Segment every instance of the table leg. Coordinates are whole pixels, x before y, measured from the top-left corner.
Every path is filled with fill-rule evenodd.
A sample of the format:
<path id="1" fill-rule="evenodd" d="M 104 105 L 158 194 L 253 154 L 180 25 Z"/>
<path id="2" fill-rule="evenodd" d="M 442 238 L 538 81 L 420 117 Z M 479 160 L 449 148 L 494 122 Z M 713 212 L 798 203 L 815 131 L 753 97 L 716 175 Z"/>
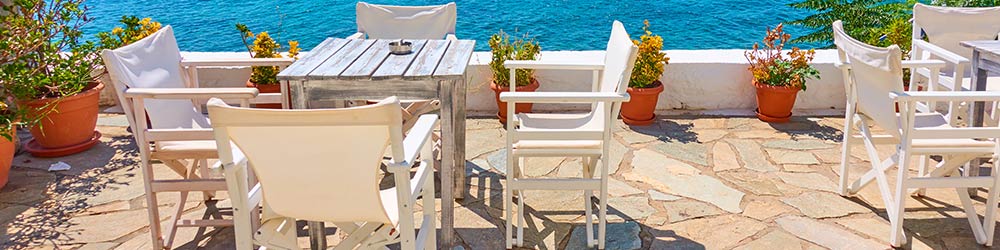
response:
<path id="1" fill-rule="evenodd" d="M 461 81 L 456 81 L 455 88 L 453 95 L 455 98 L 453 110 L 455 135 L 455 144 L 456 148 L 454 157 L 455 161 L 454 178 L 454 192 L 456 200 L 461 200 L 465 198 L 466 188 L 466 177 L 465 173 L 466 169 L 465 147 L 466 127 L 466 84 L 464 76 Z"/>
<path id="2" fill-rule="evenodd" d="M 307 221 L 308 228 L 308 232 L 310 239 L 310 248 L 314 250 L 319 250 L 326 249 L 327 245 L 326 240 L 324 228 L 325 228 L 324 222 Z"/>
<path id="3" fill-rule="evenodd" d="M 441 230 L 441 242 L 440 247 L 444 249 L 450 249 L 454 241 L 454 181 L 453 177 L 456 164 L 455 157 L 456 148 L 455 141 L 456 135 L 454 113 L 455 113 L 454 106 L 455 99 L 452 93 L 455 83 L 454 81 L 439 81 L 439 92 L 441 103 L 441 120 L 442 140 L 441 158 L 442 162 L 439 171 L 441 183 Z"/>
<path id="4" fill-rule="evenodd" d="M 971 62 L 971 67 L 973 72 L 971 76 L 974 91 L 985 91 L 988 78 L 988 71 L 980 67 L 980 53 L 974 50 Z M 982 127 L 984 120 L 985 102 L 974 102 L 971 108 L 970 127 Z M 968 170 L 968 176 L 979 176 L 980 168 L 980 159 L 975 159 L 970 162 L 971 166 Z M 977 189 L 973 188 L 969 188 L 968 191 L 970 195 L 975 196 L 978 194 Z"/>

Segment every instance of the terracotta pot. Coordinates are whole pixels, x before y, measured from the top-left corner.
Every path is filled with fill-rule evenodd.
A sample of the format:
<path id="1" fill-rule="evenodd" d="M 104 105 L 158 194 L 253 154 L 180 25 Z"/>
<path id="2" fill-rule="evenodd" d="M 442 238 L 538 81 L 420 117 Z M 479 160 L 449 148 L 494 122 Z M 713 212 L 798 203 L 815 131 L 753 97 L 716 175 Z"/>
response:
<path id="1" fill-rule="evenodd" d="M 792 114 L 791 111 L 794 105 L 797 95 L 800 90 L 800 87 L 782 87 L 772 86 L 764 84 L 760 84 L 755 81 L 753 83 L 756 88 L 756 92 L 758 107 L 756 111 L 759 119 L 766 122 L 771 122 L 780 123 L 789 121 Z"/>
<path id="2" fill-rule="evenodd" d="M 652 124 L 655 120 L 655 116 L 654 112 L 657 104 L 659 95 L 664 89 L 663 84 L 659 81 L 654 82 L 655 87 L 645 88 L 635 88 L 629 87 L 627 91 L 631 97 L 630 101 L 622 103 L 621 108 L 621 117 L 626 124 L 636 126 L 644 126 Z"/>
<path id="3" fill-rule="evenodd" d="M 257 84 L 252 82 L 248 80 L 245 86 L 252 88 L 257 88 L 260 93 L 281 93 L 281 84 Z M 281 109 L 282 107 L 280 103 L 262 103 L 260 104 L 253 104 L 255 108 L 272 109 Z"/>
<path id="4" fill-rule="evenodd" d="M 12 162 L 16 149 L 17 141 L 17 137 L 12 130 L 12 137 L 14 141 L 10 141 L 4 138 L 0 138 L 0 189 L 2 189 L 7 183 L 9 179 L 9 174 L 11 167 Z"/>
<path id="5" fill-rule="evenodd" d="M 497 116 L 502 124 L 506 124 L 507 120 L 507 103 L 500 101 L 499 97 L 501 92 L 509 92 L 509 87 L 498 87 L 494 81 L 489 87 L 495 92 L 495 100 L 497 104 L 498 110 Z M 530 84 L 525 86 L 519 86 L 514 89 L 518 92 L 533 92 L 539 88 L 539 84 L 536 78 L 532 78 Z M 520 103 L 515 105 L 515 113 L 530 113 L 532 108 L 532 103 Z"/>
<path id="6" fill-rule="evenodd" d="M 35 116 L 49 112 L 30 131 L 34 138 L 28 147 L 29 153 L 34 149 L 44 149 L 52 153 L 56 153 L 62 155 L 47 155 L 54 156 L 68 155 L 88 149 L 94 145 L 99 137 L 99 133 L 95 131 L 99 108 L 99 94 L 104 87 L 102 83 L 93 83 L 89 88 L 75 95 L 66 97 L 38 99 L 21 104 L 31 109 L 29 116 Z M 58 152 L 58 149 L 66 149 Z"/>

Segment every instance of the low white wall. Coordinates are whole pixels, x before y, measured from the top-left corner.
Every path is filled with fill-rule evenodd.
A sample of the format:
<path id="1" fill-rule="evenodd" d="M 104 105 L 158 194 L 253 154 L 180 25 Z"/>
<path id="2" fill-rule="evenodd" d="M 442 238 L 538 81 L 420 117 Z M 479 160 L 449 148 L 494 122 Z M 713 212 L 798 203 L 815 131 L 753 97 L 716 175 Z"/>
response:
<path id="1" fill-rule="evenodd" d="M 665 86 L 665 91 L 661 94 L 657 108 L 658 112 L 670 112 L 676 110 L 698 111 L 709 112 L 723 110 L 748 111 L 756 107 L 755 95 L 743 50 L 667 50 L 667 56 L 671 58 L 661 79 Z M 795 108 L 800 111 L 817 111 L 843 109 L 845 101 L 842 75 L 833 65 L 837 55 L 835 50 L 818 50 L 813 64 L 821 73 L 821 79 L 807 81 L 808 90 L 799 93 Z M 489 88 L 491 73 L 487 65 L 490 59 L 490 52 L 475 52 L 471 60 L 469 70 L 467 108 L 470 114 L 487 114 L 497 112 L 492 92 Z M 592 75 L 590 71 L 538 70 L 537 75 L 541 85 L 539 91 L 590 91 Z M 234 87 L 243 86 L 249 77 L 249 68 L 209 68 L 199 70 L 200 84 L 205 87 Z M 557 62 L 568 61 L 603 62 L 604 51 L 544 51 L 539 60 Z M 226 52 L 183 52 L 184 58 L 216 58 L 247 57 L 248 53 Z M 554 110 L 581 109 L 585 106 L 547 105 L 535 105 L 537 110 Z"/>

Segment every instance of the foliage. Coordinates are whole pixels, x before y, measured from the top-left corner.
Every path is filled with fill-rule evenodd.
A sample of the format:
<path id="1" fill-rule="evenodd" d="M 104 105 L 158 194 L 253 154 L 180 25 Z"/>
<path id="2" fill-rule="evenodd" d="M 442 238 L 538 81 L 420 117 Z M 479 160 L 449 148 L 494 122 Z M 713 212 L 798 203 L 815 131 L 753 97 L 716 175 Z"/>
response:
<path id="1" fill-rule="evenodd" d="M 935 5 L 943 6 L 966 7 L 989 7 L 996 6 L 1000 5 L 1000 1 L 996 0 L 933 0 L 931 3 Z"/>
<path id="2" fill-rule="evenodd" d="M 496 85 L 502 87 L 508 87 L 510 82 L 509 80 L 510 72 L 504 65 L 506 60 L 536 60 L 540 56 L 541 48 L 537 42 L 526 34 L 520 38 L 511 40 L 510 36 L 501 30 L 490 37 L 489 44 L 493 58 L 489 64 L 493 73 L 493 80 Z M 534 77 L 534 71 L 529 69 L 519 69 L 515 71 L 517 86 L 524 86 L 529 85 Z"/>
<path id="3" fill-rule="evenodd" d="M 101 32 L 96 35 L 100 43 L 102 49 L 115 49 L 127 45 L 144 38 L 158 31 L 162 25 L 148 17 L 141 19 L 135 16 L 122 16 L 120 23 L 125 25 L 123 27 L 115 27 L 109 32 Z"/>
<path id="4" fill-rule="evenodd" d="M 754 81 L 760 84 L 783 87 L 800 87 L 803 91 L 806 90 L 806 79 L 813 78 L 819 79 L 820 75 L 818 70 L 809 65 L 815 54 L 815 50 L 801 50 L 795 46 L 787 54 L 783 54 L 783 50 L 785 45 L 791 37 L 791 36 L 783 31 L 783 25 L 779 24 L 773 29 L 769 29 L 764 39 L 762 40 L 764 48 L 761 48 L 759 43 L 754 43 L 752 51 L 748 51 L 744 54 L 750 65 L 749 69 L 753 76 Z"/>
<path id="5" fill-rule="evenodd" d="M 237 22 L 236 27 L 240 33 L 242 40 L 253 58 L 282 58 L 283 56 L 278 52 L 280 45 L 265 31 L 260 32 L 255 35 L 246 25 Z M 277 84 L 279 83 L 276 77 L 280 70 L 278 66 L 253 66 L 250 81 L 256 84 Z M 298 41 L 289 41 L 289 49 L 287 56 L 290 58 L 298 59 L 298 54 L 301 50 L 298 46 Z M 247 40 L 251 37 L 254 37 L 252 44 Z"/>
<path id="6" fill-rule="evenodd" d="M 833 47 L 832 29 L 831 24 L 837 20 L 843 20 L 845 31 L 851 36 L 862 41 L 871 41 L 882 36 L 881 30 L 901 18 L 909 19 L 910 12 L 914 0 L 803 0 L 799 2 L 788 5 L 794 8 L 809 11 L 815 13 L 804 18 L 789 22 L 789 24 L 808 28 L 814 31 L 790 41 L 794 43 L 820 43 L 829 48 Z M 908 29 L 905 33 L 911 33 Z"/>
<path id="7" fill-rule="evenodd" d="M 663 40 L 661 36 L 652 34 L 648 29 L 650 25 L 648 20 L 644 20 L 644 25 L 643 29 L 644 33 L 639 40 L 632 40 L 638 47 L 638 53 L 637 58 L 629 83 L 629 87 L 638 88 L 645 88 L 656 87 L 652 84 L 657 81 L 664 71 L 664 66 L 669 63 L 669 59 L 663 51 L 662 53 Z"/>
<path id="8" fill-rule="evenodd" d="M 53 109 L 41 106 L 38 110 L 26 110 L 11 104 L 21 103 L 44 98 L 57 98 L 75 95 L 83 90 L 96 80 L 95 70 L 101 63 L 97 56 L 98 45 L 91 41 L 83 41 L 81 27 L 90 21 L 86 14 L 88 8 L 83 5 L 83 0 L 16 0 L 0 2 L 0 11 L 6 14 L 0 16 L 0 56 L 0 99 L 3 103 L 0 107 L 0 135 L 11 140 L 9 132 L 16 128 L 17 123 L 29 126 L 33 125 Z"/>

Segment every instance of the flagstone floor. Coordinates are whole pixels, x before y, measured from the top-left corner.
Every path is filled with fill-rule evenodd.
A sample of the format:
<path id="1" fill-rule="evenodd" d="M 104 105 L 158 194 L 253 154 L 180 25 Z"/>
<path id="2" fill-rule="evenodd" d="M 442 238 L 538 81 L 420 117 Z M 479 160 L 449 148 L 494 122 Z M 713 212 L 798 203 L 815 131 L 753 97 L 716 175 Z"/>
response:
<path id="1" fill-rule="evenodd" d="M 889 227 L 879 192 L 873 184 L 856 196 L 844 198 L 836 193 L 841 151 L 839 143 L 843 118 L 798 118 L 787 124 L 767 124 L 751 118 L 667 117 L 648 127 L 617 125 L 611 150 L 608 249 L 886 249 Z M 35 158 L 24 154 L 16 156 L 9 184 L 0 192 L 0 249 L 150 249 L 143 187 L 136 164 L 139 157 L 122 115 L 102 115 L 99 130 L 103 133 L 102 144 L 82 154 L 56 159 Z M 455 205 L 457 236 L 461 249 L 502 249 L 504 245 L 504 217 L 502 199 L 504 163 L 504 131 L 495 119 L 469 119 L 467 139 L 467 198 Z M 908 198 L 905 229 L 910 239 L 906 249 L 973 249 L 977 247 L 954 190 L 929 190 L 926 197 Z M 541 249 L 583 249 L 583 192 L 538 191 L 526 193 L 527 230 L 526 247 Z M 232 249 L 233 239 L 231 228 L 188 229 L 180 229 L 174 248 Z M 528 160 L 525 173 L 530 176 L 581 176 L 580 158 L 537 158 Z M 197 201 L 185 204 L 188 216 L 195 217 L 224 213 L 225 200 L 207 207 Z M 857 177 L 870 167 L 860 146 L 851 152 L 852 175 Z M 49 165 L 59 160 L 71 164 L 71 171 L 46 172 Z M 175 194 L 161 194 L 164 208 L 178 201 Z M 156 165 L 156 172 L 166 176 L 172 173 L 164 166 Z M 883 157 L 890 155 L 891 146 L 879 149 Z M 985 211 L 981 198 L 976 198 L 980 215 Z M 335 244 L 342 235 L 335 232 L 329 239 Z M 304 247 L 307 241 L 303 232 L 300 241 Z"/>

